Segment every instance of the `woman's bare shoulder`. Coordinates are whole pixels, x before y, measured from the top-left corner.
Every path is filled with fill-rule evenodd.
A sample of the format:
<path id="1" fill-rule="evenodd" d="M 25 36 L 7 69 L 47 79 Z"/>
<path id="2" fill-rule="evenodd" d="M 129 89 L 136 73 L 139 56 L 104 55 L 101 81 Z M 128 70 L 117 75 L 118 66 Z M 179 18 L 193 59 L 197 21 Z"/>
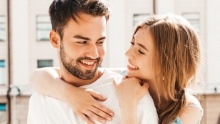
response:
<path id="1" fill-rule="evenodd" d="M 200 103 L 196 97 L 189 93 L 186 93 L 187 104 L 180 116 L 182 123 L 198 124 L 200 121 L 203 115 L 203 110 Z"/>

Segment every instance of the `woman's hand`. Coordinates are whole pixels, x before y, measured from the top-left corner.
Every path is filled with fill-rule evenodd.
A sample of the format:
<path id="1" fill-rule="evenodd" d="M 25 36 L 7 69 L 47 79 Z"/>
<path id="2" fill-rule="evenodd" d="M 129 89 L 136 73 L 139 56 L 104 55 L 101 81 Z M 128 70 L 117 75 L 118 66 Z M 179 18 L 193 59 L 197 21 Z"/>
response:
<path id="1" fill-rule="evenodd" d="M 69 97 L 70 98 L 68 101 L 68 102 L 73 110 L 77 115 L 78 116 L 82 118 L 86 123 L 91 124 L 95 124 L 93 120 L 100 121 L 98 122 L 105 123 L 107 119 L 108 120 L 110 121 L 112 119 L 113 113 L 111 110 L 104 106 L 100 104 L 97 100 L 103 101 L 107 99 L 106 98 L 100 94 L 90 89 L 86 89 L 80 88 L 72 87 L 74 91 Z"/>
<path id="2" fill-rule="evenodd" d="M 149 87 L 148 83 L 144 82 L 137 78 L 131 77 L 133 78 L 122 78 L 124 79 L 120 82 L 118 81 L 114 81 L 114 82 L 116 89 L 118 98 L 121 104 L 122 103 L 131 103 L 131 102 L 136 104 L 146 93 L 148 91 L 148 87 Z"/>
<path id="3" fill-rule="evenodd" d="M 141 82 L 142 81 L 136 78 L 124 78 L 119 84 L 119 81 L 114 81 L 114 82 L 116 89 L 117 95 L 119 100 L 121 111 L 121 124 L 129 124 L 127 123 L 134 124 L 138 124 L 137 115 L 137 111 L 136 113 L 137 108 L 137 104 L 140 99 L 145 95 L 149 87 L 147 83 Z"/>
<path id="4" fill-rule="evenodd" d="M 102 95 L 98 93 L 88 89 L 79 88 L 72 85 L 60 79 L 59 73 L 60 69 L 58 68 L 52 68 L 48 67 L 50 68 L 43 68 L 35 70 L 35 71 L 32 75 L 30 83 L 33 89 L 34 89 L 40 93 L 49 96 L 59 99 L 69 104 L 75 113 L 85 121 L 89 124 L 95 123 L 91 120 L 97 120 L 95 121 L 103 122 L 107 120 L 111 120 L 112 114 L 113 112 L 106 107 L 100 104 L 97 100 L 101 100 L 102 101 L 107 99 L 102 96 Z"/>

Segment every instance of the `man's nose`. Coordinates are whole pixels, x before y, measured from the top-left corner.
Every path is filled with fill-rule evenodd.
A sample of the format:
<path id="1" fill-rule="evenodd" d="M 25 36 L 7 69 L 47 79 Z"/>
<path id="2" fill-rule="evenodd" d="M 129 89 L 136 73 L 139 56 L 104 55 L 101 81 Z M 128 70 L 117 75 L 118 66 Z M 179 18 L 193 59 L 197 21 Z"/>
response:
<path id="1" fill-rule="evenodd" d="M 91 45 L 88 50 L 86 54 L 87 57 L 89 57 L 93 59 L 97 59 L 99 56 L 98 49 L 96 45 Z"/>

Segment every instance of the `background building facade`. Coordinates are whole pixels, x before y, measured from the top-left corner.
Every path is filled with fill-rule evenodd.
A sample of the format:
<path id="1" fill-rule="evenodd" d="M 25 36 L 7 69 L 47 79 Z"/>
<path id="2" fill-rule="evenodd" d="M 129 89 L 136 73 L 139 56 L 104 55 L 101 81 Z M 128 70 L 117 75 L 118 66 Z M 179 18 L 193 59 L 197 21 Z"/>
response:
<path id="1" fill-rule="evenodd" d="M 12 124 L 26 124 L 27 111 L 28 107 L 28 100 L 32 92 L 28 84 L 31 73 L 37 68 L 52 66 L 59 66 L 56 50 L 52 46 L 49 41 L 49 32 L 51 28 L 48 12 L 49 5 L 54 0 L 0 0 L 0 124 L 7 123 L 9 119 Z M 218 34 L 220 31 L 220 15 L 216 12 L 220 12 L 220 1 L 216 0 L 165 0 L 115 0 L 108 0 L 111 4 L 113 11 L 112 15 L 108 24 L 108 34 L 106 46 L 107 48 L 107 53 L 101 67 L 115 68 L 116 67 L 124 67 L 126 64 L 126 59 L 124 54 L 130 45 L 131 37 L 136 24 L 140 21 L 155 13 L 158 14 L 164 14 L 171 13 L 180 15 L 186 18 L 193 26 L 199 34 L 203 48 L 204 66 L 201 76 L 203 80 L 201 81 L 206 83 L 205 89 L 201 93 L 201 102 L 204 109 L 203 124 L 217 124 L 219 119 L 220 111 L 219 102 L 220 104 L 220 78 L 219 74 L 220 70 L 220 38 Z"/>

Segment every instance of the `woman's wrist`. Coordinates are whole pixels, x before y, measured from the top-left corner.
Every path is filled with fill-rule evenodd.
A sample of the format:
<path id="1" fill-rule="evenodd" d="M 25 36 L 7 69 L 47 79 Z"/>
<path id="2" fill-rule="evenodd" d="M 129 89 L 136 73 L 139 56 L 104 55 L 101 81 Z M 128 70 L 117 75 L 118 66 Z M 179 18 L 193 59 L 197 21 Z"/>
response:
<path id="1" fill-rule="evenodd" d="M 121 119 L 122 117 L 121 122 L 121 124 L 125 124 L 129 123 L 136 124 L 138 123 L 137 118 L 137 113 L 136 115 L 137 111 L 137 105 L 134 103 L 126 103 L 128 104 L 123 104 L 119 105 L 121 106 Z"/>

